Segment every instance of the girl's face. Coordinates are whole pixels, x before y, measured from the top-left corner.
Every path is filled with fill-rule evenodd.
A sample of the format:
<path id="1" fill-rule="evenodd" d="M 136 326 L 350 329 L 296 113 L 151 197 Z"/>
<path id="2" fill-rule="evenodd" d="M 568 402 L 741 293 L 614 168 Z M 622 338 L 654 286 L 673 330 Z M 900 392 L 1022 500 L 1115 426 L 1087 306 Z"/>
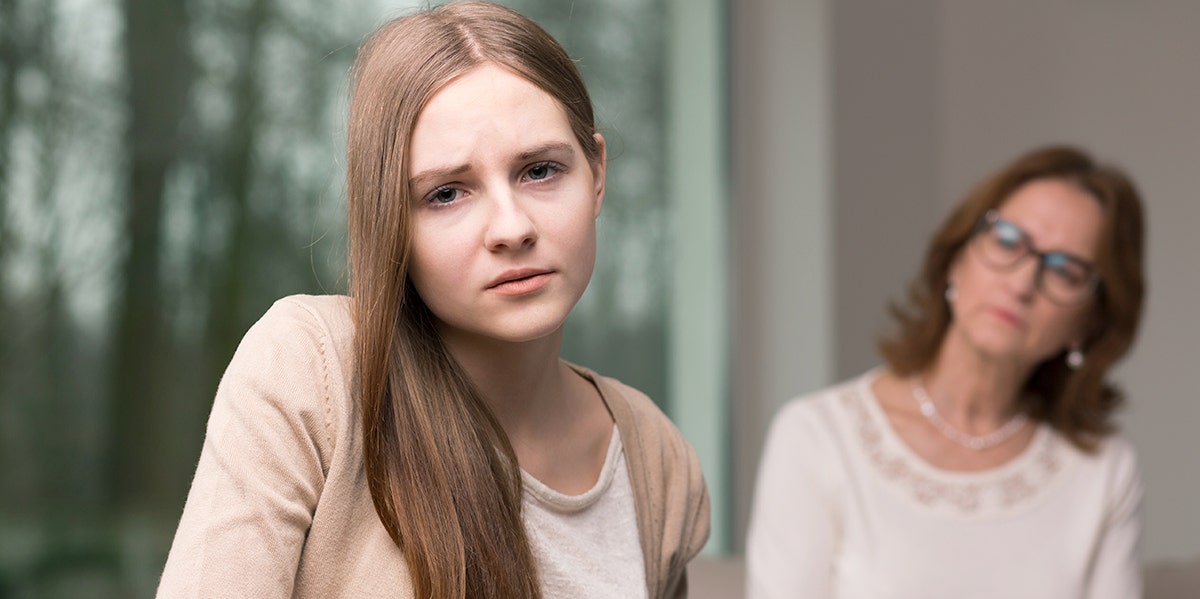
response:
<path id="1" fill-rule="evenodd" d="M 446 341 L 480 339 L 520 342 L 538 339 L 558 332 L 589 282 L 595 262 L 595 224 L 604 194 L 605 166 L 603 139 L 597 135 L 602 155 L 595 165 L 588 161 L 559 102 L 529 81 L 497 65 L 485 64 L 458 77 L 434 94 L 418 117 L 410 143 L 410 196 L 414 203 L 411 278 L 417 292 L 438 320 Z"/>
<path id="2" fill-rule="evenodd" d="M 952 307 L 954 318 L 946 339 L 952 343 L 961 342 L 992 358 L 1031 366 L 1081 341 L 1086 317 L 1093 305 L 1092 296 L 1080 294 L 1080 299 L 1064 303 L 1064 271 L 1062 259 L 1067 255 L 1080 264 L 1094 263 L 1103 223 L 1103 214 L 1098 201 L 1074 184 L 1061 179 L 1039 179 L 1021 186 L 995 211 L 1002 230 L 994 236 L 992 231 L 979 234 L 961 252 L 950 269 L 949 278 L 956 292 Z M 1051 263 L 1039 265 L 1039 255 L 1032 252 L 1017 252 L 1013 247 L 1052 254 Z M 997 251 L 1012 254 L 1012 265 L 997 266 Z"/>

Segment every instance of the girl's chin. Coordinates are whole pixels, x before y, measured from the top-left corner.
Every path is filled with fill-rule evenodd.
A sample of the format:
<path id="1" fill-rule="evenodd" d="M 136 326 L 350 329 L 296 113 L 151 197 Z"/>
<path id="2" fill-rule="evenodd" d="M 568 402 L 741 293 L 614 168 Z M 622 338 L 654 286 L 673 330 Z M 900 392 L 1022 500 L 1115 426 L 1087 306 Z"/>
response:
<path id="1" fill-rule="evenodd" d="M 443 323 L 441 330 L 444 339 L 468 341 L 473 339 L 485 343 L 505 343 L 518 344 L 531 343 L 547 340 L 553 340 L 560 335 L 566 318 L 553 318 L 539 322 L 497 323 L 491 326 L 483 325 L 458 327 Z"/>

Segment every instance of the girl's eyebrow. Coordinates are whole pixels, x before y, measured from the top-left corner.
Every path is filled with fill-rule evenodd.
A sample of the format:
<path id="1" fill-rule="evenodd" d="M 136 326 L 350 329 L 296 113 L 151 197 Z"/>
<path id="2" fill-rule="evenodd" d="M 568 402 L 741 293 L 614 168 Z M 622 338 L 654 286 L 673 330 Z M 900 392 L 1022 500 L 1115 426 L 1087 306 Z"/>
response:
<path id="1" fill-rule="evenodd" d="M 517 160 L 527 160 L 551 153 L 564 152 L 569 153 L 573 152 L 573 148 L 571 144 L 563 142 L 553 142 L 544 144 L 523 152 L 517 155 Z"/>
<path id="2" fill-rule="evenodd" d="M 428 169 L 411 177 L 410 180 L 410 186 L 413 190 L 422 188 L 426 181 L 434 180 L 438 180 L 443 178 L 456 176 L 468 171 L 470 167 L 469 163 L 456 166 Z"/>
<path id="3" fill-rule="evenodd" d="M 441 179 L 456 176 L 466 172 L 470 169 L 470 164 L 462 164 L 456 166 L 438 167 L 424 170 L 410 178 L 410 187 L 414 189 L 421 189 L 428 181 Z M 516 155 L 515 160 L 524 161 L 555 153 L 572 153 L 574 148 L 570 143 L 562 142 L 549 142 L 524 151 Z"/>

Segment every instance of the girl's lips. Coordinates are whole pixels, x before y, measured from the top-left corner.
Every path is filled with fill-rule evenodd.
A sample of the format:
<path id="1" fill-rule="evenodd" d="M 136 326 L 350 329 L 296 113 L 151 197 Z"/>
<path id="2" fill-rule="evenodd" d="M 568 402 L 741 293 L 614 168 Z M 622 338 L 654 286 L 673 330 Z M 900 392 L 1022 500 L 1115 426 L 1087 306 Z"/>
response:
<path id="1" fill-rule="evenodd" d="M 550 271 L 530 269 L 508 271 L 493 281 L 487 290 L 504 295 L 524 295 L 537 291 L 549 283 L 554 273 Z"/>

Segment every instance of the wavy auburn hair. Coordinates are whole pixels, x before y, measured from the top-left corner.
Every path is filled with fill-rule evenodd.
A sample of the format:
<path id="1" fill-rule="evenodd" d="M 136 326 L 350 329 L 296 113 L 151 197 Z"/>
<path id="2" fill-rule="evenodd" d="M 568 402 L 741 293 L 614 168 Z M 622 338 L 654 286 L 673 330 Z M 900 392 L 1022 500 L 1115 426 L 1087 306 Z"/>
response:
<path id="1" fill-rule="evenodd" d="M 562 47 L 534 22 L 503 6 L 479 2 L 460 2 L 398 18 L 379 27 L 360 48 L 352 69 L 353 88 L 347 137 L 347 186 L 356 395 L 361 410 L 365 471 L 374 505 L 383 526 L 404 555 L 417 597 L 454 598 L 540 597 L 537 572 L 521 515 L 521 479 L 510 441 L 462 368 L 451 357 L 436 330 L 435 319 L 409 280 L 412 198 L 409 159 L 411 136 L 420 113 L 432 96 L 455 78 L 483 64 L 495 64 L 516 73 L 545 91 L 563 106 L 575 136 L 593 166 L 600 157 L 591 102 L 579 72 Z"/>
<path id="2" fill-rule="evenodd" d="M 1064 350 L 1038 364 L 1025 384 L 1026 410 L 1036 420 L 1050 424 L 1083 450 L 1092 451 L 1099 440 L 1113 431 L 1112 414 L 1124 401 L 1124 395 L 1105 378 L 1110 368 L 1131 349 L 1139 325 L 1145 290 L 1143 265 L 1144 225 L 1142 202 L 1133 181 L 1118 168 L 1098 163 L 1082 149 L 1066 146 L 1050 146 L 1031 151 L 979 183 L 953 211 L 931 239 L 921 271 L 909 289 L 907 306 L 891 305 L 890 312 L 898 324 L 898 333 L 880 340 L 877 347 L 894 372 L 902 376 L 919 373 L 934 362 L 952 318 L 945 296 L 949 268 L 973 237 L 978 223 L 987 211 L 999 207 L 1021 187 L 1034 180 L 1059 179 L 1073 183 L 1093 197 L 1103 209 L 1104 221 L 1095 261 L 1101 280 L 1089 307 L 1083 347 L 1087 360 L 1076 370 L 1066 366 Z"/>

